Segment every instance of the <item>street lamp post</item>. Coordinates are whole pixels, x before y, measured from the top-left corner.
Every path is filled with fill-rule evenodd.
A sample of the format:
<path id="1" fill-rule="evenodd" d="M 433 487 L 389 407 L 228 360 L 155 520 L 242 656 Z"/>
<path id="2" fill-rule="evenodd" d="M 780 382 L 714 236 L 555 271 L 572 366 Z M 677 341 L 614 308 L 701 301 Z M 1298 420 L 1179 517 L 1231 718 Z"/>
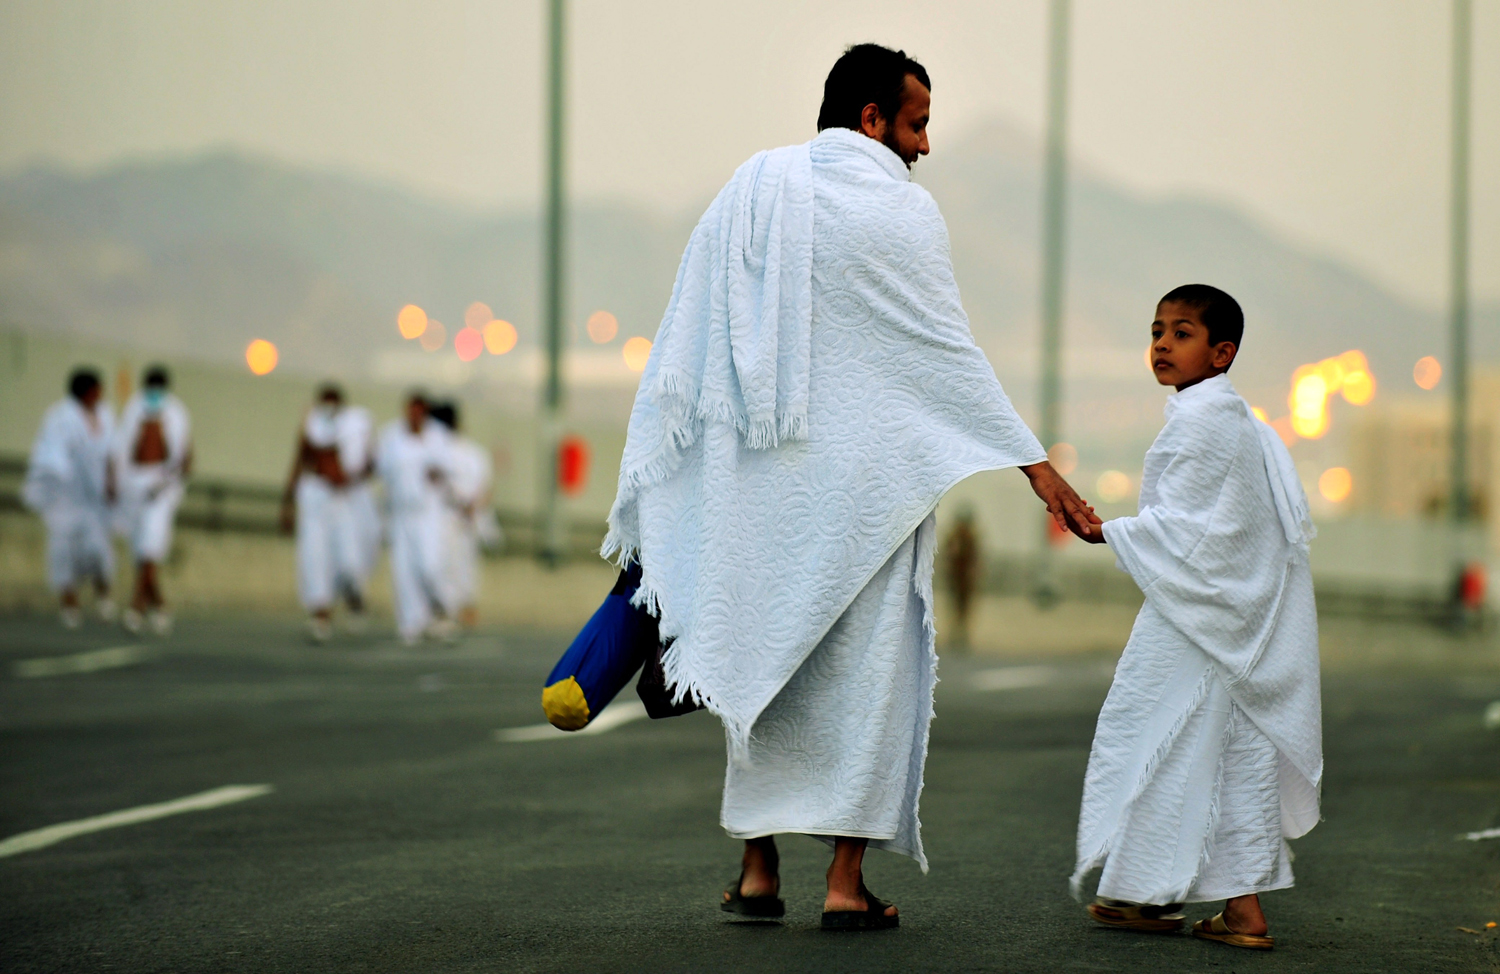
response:
<path id="1" fill-rule="evenodd" d="M 1454 589 L 1455 617 L 1464 622 L 1471 606 L 1466 605 L 1467 572 L 1475 554 L 1472 533 L 1473 499 L 1470 495 L 1468 462 L 1469 434 L 1469 366 L 1468 362 L 1469 298 L 1469 181 L 1472 0 L 1454 0 L 1452 10 L 1452 58 L 1450 212 L 1450 410 L 1450 515 L 1453 527 L 1455 571 Z"/>
<path id="2" fill-rule="evenodd" d="M 539 443 L 540 503 L 538 507 L 538 552 L 543 561 L 552 566 L 563 556 L 564 543 L 559 502 L 558 461 L 562 400 L 561 362 L 563 346 L 565 267 L 564 130 L 565 0 L 548 0 L 548 93 L 546 214 L 543 257 L 544 277 L 544 321 L 546 368 L 538 433 Z"/>

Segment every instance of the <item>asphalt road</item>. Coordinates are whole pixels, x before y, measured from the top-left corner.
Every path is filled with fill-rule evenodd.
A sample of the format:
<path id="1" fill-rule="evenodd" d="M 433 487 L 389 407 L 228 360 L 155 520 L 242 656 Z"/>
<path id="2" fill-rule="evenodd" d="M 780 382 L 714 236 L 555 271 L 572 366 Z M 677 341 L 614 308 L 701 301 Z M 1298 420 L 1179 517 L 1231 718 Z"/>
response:
<path id="1" fill-rule="evenodd" d="M 922 814 L 932 870 L 925 878 L 910 860 L 872 852 L 866 862 L 870 887 L 903 908 L 899 931 L 826 935 L 817 928 L 825 847 L 802 836 L 783 840 L 784 924 L 733 924 L 717 908 L 717 893 L 737 872 L 738 848 L 716 825 L 724 758 L 722 732 L 709 715 L 629 723 L 603 734 L 521 743 L 498 742 L 493 731 L 538 723 L 538 687 L 567 636 L 488 632 L 455 648 L 407 650 L 374 635 L 313 649 L 287 621 L 187 622 L 169 641 L 143 642 L 100 627 L 67 634 L 49 617 L 0 617 L 0 837 L 237 784 L 272 784 L 274 792 L 229 805 L 96 832 L 0 859 L 0 969 L 9 974 L 38 971 L 1153 971 L 1500 971 L 1497 932 L 1483 925 L 1500 917 L 1500 841 L 1466 842 L 1458 834 L 1500 825 L 1499 733 L 1483 728 L 1484 707 L 1500 696 L 1496 643 L 1482 639 L 1420 666 L 1345 667 L 1326 676 L 1326 821 L 1295 846 L 1298 887 L 1264 897 L 1279 948 L 1265 956 L 1181 937 L 1135 935 L 1094 928 L 1067 894 L 1078 799 L 1095 714 L 1108 685 L 1108 655 L 1004 661 L 1005 673 L 999 660 L 945 659 Z M 50 676 L 19 662 L 144 643 L 158 652 L 132 665 Z M 1382 634 L 1426 644 L 1446 638 L 1414 627 Z"/>

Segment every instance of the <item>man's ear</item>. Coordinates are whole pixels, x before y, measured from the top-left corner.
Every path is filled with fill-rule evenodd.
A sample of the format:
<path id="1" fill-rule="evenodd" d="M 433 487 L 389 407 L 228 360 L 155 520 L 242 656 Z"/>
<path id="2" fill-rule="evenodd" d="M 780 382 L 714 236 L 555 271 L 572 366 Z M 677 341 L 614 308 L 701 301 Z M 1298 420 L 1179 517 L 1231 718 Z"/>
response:
<path id="1" fill-rule="evenodd" d="M 863 134 L 878 141 L 883 141 L 885 134 L 886 121 L 875 103 L 869 103 L 862 109 L 861 118 L 861 127 Z"/>

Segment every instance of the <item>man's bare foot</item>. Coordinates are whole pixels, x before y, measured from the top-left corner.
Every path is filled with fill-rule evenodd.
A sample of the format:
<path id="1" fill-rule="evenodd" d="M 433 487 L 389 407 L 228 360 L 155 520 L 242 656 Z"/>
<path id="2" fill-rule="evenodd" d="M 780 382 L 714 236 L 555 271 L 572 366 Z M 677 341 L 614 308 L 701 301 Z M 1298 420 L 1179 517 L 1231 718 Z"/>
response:
<path id="1" fill-rule="evenodd" d="M 869 906 L 865 898 L 862 874 L 862 859 L 868 840 L 840 837 L 835 839 L 834 859 L 827 872 L 828 890 L 824 905 L 824 912 L 864 912 Z M 895 917 L 899 911 L 893 904 L 884 911 L 884 916 Z"/>
<path id="2" fill-rule="evenodd" d="M 747 840 L 742 860 L 742 870 L 740 893 L 742 897 L 776 896 L 779 892 L 779 856 L 773 837 L 769 837 Z M 731 898 L 727 890 L 723 895 L 726 902 Z"/>
<path id="3" fill-rule="evenodd" d="M 1225 924 L 1233 933 L 1263 936 L 1268 933 L 1268 924 L 1258 900 L 1258 895 L 1252 894 L 1228 899 L 1223 914 Z"/>

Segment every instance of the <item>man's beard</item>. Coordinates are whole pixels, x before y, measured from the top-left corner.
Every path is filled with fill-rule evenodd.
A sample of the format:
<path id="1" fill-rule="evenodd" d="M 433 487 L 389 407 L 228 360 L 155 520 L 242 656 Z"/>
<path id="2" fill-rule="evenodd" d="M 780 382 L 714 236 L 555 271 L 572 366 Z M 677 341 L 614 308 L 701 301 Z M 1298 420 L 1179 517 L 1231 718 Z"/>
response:
<path id="1" fill-rule="evenodd" d="M 895 137 L 894 126 L 888 128 L 882 143 L 900 158 L 910 171 L 918 156 L 914 154 L 909 158 L 904 154 Z"/>

